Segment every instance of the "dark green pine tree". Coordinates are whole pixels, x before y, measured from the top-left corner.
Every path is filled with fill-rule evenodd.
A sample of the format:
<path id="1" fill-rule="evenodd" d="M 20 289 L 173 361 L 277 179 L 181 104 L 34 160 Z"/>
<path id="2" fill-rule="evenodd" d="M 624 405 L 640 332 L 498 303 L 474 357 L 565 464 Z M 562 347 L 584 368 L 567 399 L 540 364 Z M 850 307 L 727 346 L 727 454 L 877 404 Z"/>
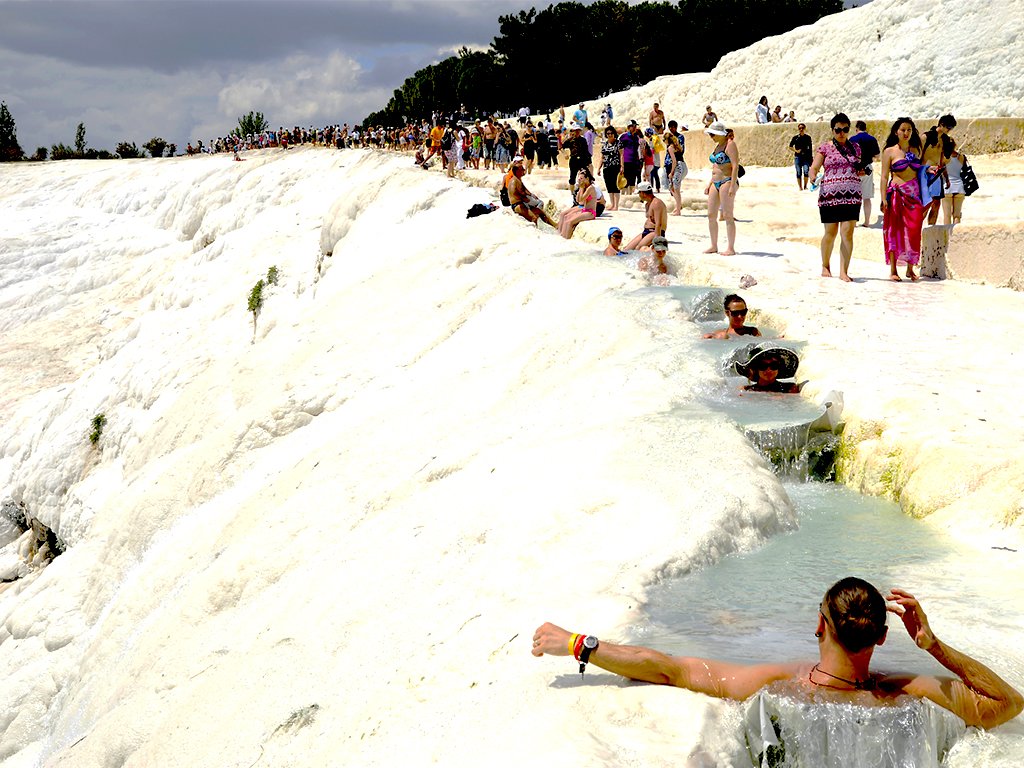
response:
<path id="1" fill-rule="evenodd" d="M 0 102 L 0 162 L 23 160 L 24 154 L 17 139 L 15 122 L 5 103 Z"/>

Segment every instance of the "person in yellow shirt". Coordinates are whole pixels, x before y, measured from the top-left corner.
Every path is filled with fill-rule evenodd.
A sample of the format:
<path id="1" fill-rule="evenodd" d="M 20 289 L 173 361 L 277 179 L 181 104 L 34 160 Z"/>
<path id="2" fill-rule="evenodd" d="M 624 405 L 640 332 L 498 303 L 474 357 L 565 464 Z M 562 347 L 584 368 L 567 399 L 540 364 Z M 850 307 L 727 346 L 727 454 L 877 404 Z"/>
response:
<path id="1" fill-rule="evenodd" d="M 442 142 L 445 130 L 443 120 L 438 119 L 437 123 L 431 130 L 429 134 L 430 148 L 429 152 L 424 159 L 424 166 L 434 155 L 442 155 Z M 442 168 L 444 165 L 443 156 L 442 158 Z"/>

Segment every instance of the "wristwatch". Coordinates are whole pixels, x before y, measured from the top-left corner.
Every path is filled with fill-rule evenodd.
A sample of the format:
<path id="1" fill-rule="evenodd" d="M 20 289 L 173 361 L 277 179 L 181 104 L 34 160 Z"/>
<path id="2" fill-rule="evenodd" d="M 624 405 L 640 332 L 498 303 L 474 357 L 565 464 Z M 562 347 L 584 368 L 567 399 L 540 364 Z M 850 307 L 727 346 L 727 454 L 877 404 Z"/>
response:
<path id="1" fill-rule="evenodd" d="M 579 658 L 580 664 L 580 674 L 583 675 L 587 664 L 591 655 L 599 646 L 599 640 L 594 636 L 587 635 L 584 639 Z"/>

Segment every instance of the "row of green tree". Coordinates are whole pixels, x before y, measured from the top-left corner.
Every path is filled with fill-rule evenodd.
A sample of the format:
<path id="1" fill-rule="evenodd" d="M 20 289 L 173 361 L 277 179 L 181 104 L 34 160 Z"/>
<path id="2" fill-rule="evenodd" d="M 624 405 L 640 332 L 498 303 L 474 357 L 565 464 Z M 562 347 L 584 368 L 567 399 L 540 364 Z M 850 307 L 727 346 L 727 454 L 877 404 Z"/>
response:
<path id="1" fill-rule="evenodd" d="M 166 142 L 162 137 L 154 137 L 139 147 L 133 142 L 125 141 L 118 143 L 115 152 L 87 147 L 85 123 L 78 123 L 73 147 L 61 142 L 53 145 L 49 150 L 44 146 L 38 147 L 33 155 L 27 158 L 18 141 L 15 121 L 6 104 L 0 101 L 0 162 L 18 161 L 27 159 L 36 161 L 78 159 L 143 158 L 147 151 L 152 158 L 173 157 L 177 152 L 177 144 Z M 262 112 L 250 111 L 247 115 L 239 116 L 237 126 L 229 133 L 241 137 L 258 134 L 269 126 Z"/>
<path id="2" fill-rule="evenodd" d="M 536 112 L 553 111 L 568 98 L 592 99 L 644 83 L 670 73 L 710 71 L 725 53 L 743 48 L 763 38 L 785 32 L 842 10 L 842 0 L 685 0 L 631 4 L 621 0 L 599 0 L 595 3 L 561 2 L 539 11 L 535 8 L 499 17 L 500 31 L 486 52 L 461 49 L 457 55 L 422 69 L 407 78 L 383 109 L 367 116 L 365 124 L 397 126 L 409 120 L 429 118 L 434 111 L 453 115 L 464 105 L 474 114 L 514 111 L 528 105 Z"/>

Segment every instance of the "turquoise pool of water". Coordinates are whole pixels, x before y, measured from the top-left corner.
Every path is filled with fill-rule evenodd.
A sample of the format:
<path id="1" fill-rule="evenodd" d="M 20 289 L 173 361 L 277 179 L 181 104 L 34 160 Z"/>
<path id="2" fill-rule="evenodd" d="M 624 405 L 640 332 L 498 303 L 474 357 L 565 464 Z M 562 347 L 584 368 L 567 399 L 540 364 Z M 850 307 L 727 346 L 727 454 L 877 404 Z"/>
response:
<path id="1" fill-rule="evenodd" d="M 799 516 L 799 530 L 775 537 L 758 551 L 730 556 L 704 570 L 651 585 L 644 618 L 634 624 L 632 640 L 672 654 L 706 656 L 739 662 L 817 658 L 815 630 L 818 605 L 826 588 L 844 575 L 864 577 L 884 592 L 895 586 L 907 589 L 920 598 L 937 636 L 988 663 L 1017 685 L 1024 686 L 1024 653 L 1019 640 L 1024 621 L 1024 604 L 1019 587 L 1024 570 L 1022 553 L 997 550 L 982 551 L 958 544 L 952 537 L 903 514 L 895 503 L 859 494 L 831 483 L 785 483 Z M 885 671 L 942 672 L 941 667 L 912 643 L 897 618 L 890 615 L 889 639 L 875 654 L 874 668 Z"/>

